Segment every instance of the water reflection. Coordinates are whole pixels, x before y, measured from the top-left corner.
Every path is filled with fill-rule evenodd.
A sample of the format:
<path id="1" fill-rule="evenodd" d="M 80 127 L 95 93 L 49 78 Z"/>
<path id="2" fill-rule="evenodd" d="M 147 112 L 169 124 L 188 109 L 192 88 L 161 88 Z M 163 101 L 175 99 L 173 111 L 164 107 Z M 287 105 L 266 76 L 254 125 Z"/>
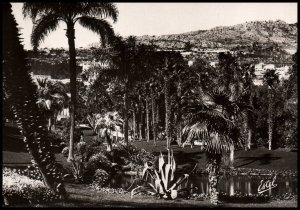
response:
<path id="1" fill-rule="evenodd" d="M 237 192 L 249 195 L 250 194 L 258 194 L 258 187 L 262 179 L 265 180 L 269 179 L 271 177 L 265 176 L 266 177 L 260 176 L 262 177 L 250 176 L 221 176 L 219 183 L 219 190 L 230 195 L 235 195 Z M 281 195 L 287 193 L 297 194 L 297 178 L 288 177 L 282 178 L 284 177 L 277 177 L 275 184 L 277 184 L 277 187 L 270 189 L 262 194 L 269 195 Z M 183 182 L 179 189 L 189 188 L 193 188 L 192 192 L 198 193 L 202 193 L 209 194 L 209 186 L 208 177 L 204 175 L 198 175 L 196 176 L 190 176 L 188 182 Z M 134 176 L 126 175 L 115 175 L 112 179 L 107 187 L 128 189 L 132 184 L 135 178 Z"/>

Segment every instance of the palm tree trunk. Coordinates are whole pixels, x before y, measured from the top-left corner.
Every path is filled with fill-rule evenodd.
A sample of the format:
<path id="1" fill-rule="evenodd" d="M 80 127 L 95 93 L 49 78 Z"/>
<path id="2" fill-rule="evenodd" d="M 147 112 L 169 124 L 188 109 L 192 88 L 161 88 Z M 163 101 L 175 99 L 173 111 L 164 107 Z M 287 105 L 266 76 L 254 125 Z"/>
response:
<path id="1" fill-rule="evenodd" d="M 154 96 L 154 92 L 152 88 L 151 89 L 151 100 L 152 116 L 152 123 L 153 133 L 153 137 L 154 145 L 156 145 L 157 137 L 157 130 L 156 115 L 156 105 Z"/>
<path id="2" fill-rule="evenodd" d="M 269 143 L 268 149 L 271 150 L 272 150 L 273 131 L 273 95 L 272 90 L 269 89 L 269 102 L 268 119 L 268 145 Z"/>
<path id="3" fill-rule="evenodd" d="M 60 111 L 55 111 L 54 116 L 53 123 L 54 129 L 56 129 L 57 121 L 58 116 L 59 112 Z"/>
<path id="4" fill-rule="evenodd" d="M 32 80 L 28 72 L 27 63 L 25 59 L 25 53 L 20 41 L 17 24 L 12 13 L 11 5 L 8 3 L 4 3 L 2 8 L 3 26 L 7 31 L 7 33 L 3 33 L 2 39 L 3 43 L 3 60 L 2 64 L 3 70 L 3 76 L 5 82 L 5 86 L 11 95 L 12 110 L 17 124 L 20 129 L 27 148 L 33 160 L 38 167 L 46 185 L 49 188 L 54 192 L 59 194 L 61 197 L 66 198 L 67 194 L 64 187 L 62 173 L 59 168 L 51 149 L 50 143 L 50 139 L 48 135 L 46 121 L 37 104 L 37 89 Z"/>
<path id="5" fill-rule="evenodd" d="M 181 146 L 181 145 L 182 141 L 181 143 L 182 135 L 182 125 L 180 121 L 177 125 L 177 133 L 178 145 Z"/>
<path id="6" fill-rule="evenodd" d="M 160 104 L 156 103 L 156 115 L 155 118 L 157 127 L 159 125 L 160 121 L 160 114 L 159 105 Z M 158 127 L 156 128 L 158 131 Z"/>
<path id="7" fill-rule="evenodd" d="M 76 84 L 76 75 L 77 77 L 76 68 L 76 60 L 75 39 L 75 33 L 74 24 L 71 22 L 67 24 L 67 31 L 66 36 L 68 37 L 69 51 L 70 60 L 69 61 L 70 81 L 70 90 L 71 94 L 70 107 L 70 119 L 71 123 L 70 130 L 70 142 L 69 149 L 68 162 L 70 162 L 74 161 L 74 140 L 75 120 L 76 99 L 76 91 L 77 93 Z"/>
<path id="8" fill-rule="evenodd" d="M 110 152 L 112 151 L 112 141 L 109 134 L 108 135 L 108 130 L 106 127 L 105 132 L 105 139 L 107 143 L 107 151 Z"/>
<path id="9" fill-rule="evenodd" d="M 48 131 L 51 131 L 52 124 L 51 115 L 48 119 Z"/>
<path id="10" fill-rule="evenodd" d="M 210 200 L 213 205 L 217 205 L 218 203 L 218 193 L 217 189 L 219 181 L 219 173 L 221 161 L 221 154 L 215 154 L 207 153 L 207 170 L 209 174 L 208 176 L 209 180 L 209 186 Z"/>
<path id="11" fill-rule="evenodd" d="M 127 146 L 128 146 L 128 104 L 129 106 L 128 101 L 128 97 L 127 88 L 125 89 L 124 100 L 124 139 Z"/>
<path id="12" fill-rule="evenodd" d="M 181 84 L 179 83 L 178 87 L 178 91 L 177 108 L 177 119 L 176 117 L 177 125 L 177 135 L 178 145 L 181 146 L 182 131 L 181 122 L 182 115 L 181 112 L 181 106 L 180 102 L 181 96 Z"/>
<path id="13" fill-rule="evenodd" d="M 234 147 L 233 143 L 230 147 L 230 168 L 234 168 L 234 149 L 235 151 Z"/>
<path id="14" fill-rule="evenodd" d="M 143 138 L 142 134 L 143 120 L 143 113 L 141 109 L 140 110 L 140 114 L 139 119 L 140 117 L 139 124 L 139 140 L 142 141 L 142 136 Z"/>
<path id="15" fill-rule="evenodd" d="M 248 134 L 247 145 L 247 149 L 250 150 L 251 149 L 252 137 L 252 129 L 250 128 L 248 128 Z"/>
<path id="16" fill-rule="evenodd" d="M 201 81 L 201 74 L 198 74 L 199 86 L 199 99 L 202 104 L 203 102 L 203 97 L 204 95 L 203 90 L 201 84 L 202 86 Z"/>
<path id="17" fill-rule="evenodd" d="M 165 76 L 164 81 L 164 85 L 165 103 L 165 112 L 166 110 L 165 117 L 165 129 L 167 140 L 167 148 L 170 148 L 171 136 L 171 107 L 170 90 L 169 91 L 170 82 L 169 78 L 166 77 L 168 76 Z"/>
<path id="18" fill-rule="evenodd" d="M 134 108 L 133 113 L 133 127 L 132 125 L 133 129 L 132 127 L 133 133 L 133 137 L 132 141 L 134 141 L 136 136 L 136 113 Z"/>
<path id="19" fill-rule="evenodd" d="M 234 181 L 232 175 L 229 180 L 230 188 L 230 189 L 229 192 L 230 190 L 229 194 L 230 196 L 234 196 Z"/>
<path id="20" fill-rule="evenodd" d="M 146 100 L 146 138 L 148 143 L 150 139 L 150 116 L 149 105 L 149 101 L 147 97 Z"/>

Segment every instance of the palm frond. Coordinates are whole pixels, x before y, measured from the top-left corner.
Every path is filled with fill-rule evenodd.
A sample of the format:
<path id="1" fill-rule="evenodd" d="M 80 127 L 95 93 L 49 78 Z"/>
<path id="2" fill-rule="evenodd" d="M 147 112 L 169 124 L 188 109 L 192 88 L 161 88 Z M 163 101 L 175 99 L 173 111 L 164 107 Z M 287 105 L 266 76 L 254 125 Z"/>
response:
<path id="1" fill-rule="evenodd" d="M 79 22 L 83 27 L 87 28 L 92 31 L 100 35 L 101 37 L 102 45 L 105 46 L 106 44 L 107 43 L 112 42 L 115 35 L 112 26 L 106 20 L 100 19 L 95 18 L 86 16 L 83 16 L 79 18 Z"/>
<path id="2" fill-rule="evenodd" d="M 229 130 L 233 127 L 234 127 L 234 122 L 229 119 L 226 118 L 220 111 L 214 110 L 200 110 L 200 111 L 193 113 L 187 114 L 185 117 L 185 121 L 186 125 L 191 126 L 197 123 L 206 123 L 207 126 L 210 132 L 216 132 L 224 134 L 228 133 Z"/>
<path id="3" fill-rule="evenodd" d="M 190 142 L 194 139 L 196 139 L 200 140 L 204 143 L 205 147 L 204 148 L 207 152 L 212 153 L 220 154 L 225 151 L 229 151 L 230 145 L 234 143 L 233 142 L 231 138 L 227 135 L 223 135 L 217 132 L 209 132 L 208 127 L 206 123 L 195 123 L 194 125 L 190 126 L 185 126 L 183 130 L 183 137 L 185 140 L 185 142 Z"/>
<path id="4" fill-rule="evenodd" d="M 116 5 L 112 3 L 108 2 L 81 2 L 76 5 L 78 5 L 78 9 L 77 12 L 84 16 L 91 16 L 95 17 L 99 16 L 102 18 L 112 18 L 113 21 L 116 22 L 118 17 L 118 11 Z"/>
<path id="5" fill-rule="evenodd" d="M 263 82 L 269 86 L 269 87 L 273 88 L 274 84 L 279 83 L 279 74 L 275 72 L 277 71 L 273 69 L 267 69 L 263 76 Z"/>
<path id="6" fill-rule="evenodd" d="M 32 46 L 36 49 L 39 45 L 51 31 L 53 31 L 57 28 L 59 24 L 59 20 L 57 16 L 58 15 L 53 14 L 49 13 L 51 14 L 44 15 L 39 18 L 36 22 L 36 23 L 33 27 L 33 28 L 31 36 L 31 42 Z"/>
<path id="7" fill-rule="evenodd" d="M 182 138 L 185 139 L 185 142 L 190 142 L 194 139 L 207 139 L 209 137 L 209 133 L 207 129 L 207 127 L 205 123 L 201 123 L 199 122 L 190 126 L 186 125 L 183 129 L 183 133 Z"/>
<path id="8" fill-rule="evenodd" d="M 38 16 L 40 14 L 46 14 L 50 12 L 51 11 L 57 10 L 58 6 L 58 4 L 57 3 L 33 2 L 24 2 L 22 10 L 24 18 L 25 17 L 29 17 L 33 19 L 34 21 Z"/>
<path id="9" fill-rule="evenodd" d="M 209 140 L 206 139 L 204 142 L 206 143 L 206 146 L 204 148 L 208 153 L 215 154 L 222 154 L 222 152 L 226 152 L 230 151 L 230 147 L 233 143 L 232 139 L 230 138 L 226 135 L 221 135 L 217 133 L 211 133 L 210 136 Z"/>
<path id="10" fill-rule="evenodd" d="M 97 60 L 98 61 L 99 61 L 105 64 L 109 64 L 111 67 L 112 63 L 112 58 L 116 56 L 118 54 L 111 48 L 113 47 L 108 47 L 110 48 L 99 48 L 93 51 L 93 55 Z"/>

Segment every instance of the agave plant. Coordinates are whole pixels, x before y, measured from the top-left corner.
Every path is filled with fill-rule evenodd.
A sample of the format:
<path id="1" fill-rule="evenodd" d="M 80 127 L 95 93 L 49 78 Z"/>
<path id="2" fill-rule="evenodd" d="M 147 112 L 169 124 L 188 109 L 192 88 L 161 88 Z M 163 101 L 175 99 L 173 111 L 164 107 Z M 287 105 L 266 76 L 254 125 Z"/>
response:
<path id="1" fill-rule="evenodd" d="M 141 191 L 143 190 L 147 192 L 152 195 L 156 195 L 162 198 L 169 199 L 173 199 L 177 198 L 178 192 L 178 188 L 183 181 L 188 181 L 189 174 L 185 174 L 175 180 L 176 164 L 172 151 L 168 150 L 167 162 L 166 163 L 162 154 L 160 154 L 158 161 L 158 171 L 154 168 L 149 166 L 147 162 L 145 163 L 142 175 L 143 179 L 147 182 L 147 186 L 139 186 L 135 188 L 131 191 L 131 198 L 137 190 Z M 148 176 L 150 179 L 149 181 Z"/>

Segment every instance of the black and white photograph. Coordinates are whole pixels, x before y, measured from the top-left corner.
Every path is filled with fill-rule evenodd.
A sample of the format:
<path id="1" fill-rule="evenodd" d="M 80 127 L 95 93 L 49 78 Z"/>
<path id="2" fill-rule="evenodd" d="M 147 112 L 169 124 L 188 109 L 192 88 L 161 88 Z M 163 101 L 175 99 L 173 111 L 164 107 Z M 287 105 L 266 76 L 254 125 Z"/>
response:
<path id="1" fill-rule="evenodd" d="M 56 1 L 50 2 L 37 1 L 33 2 L 1 2 L 2 18 L 2 207 L 117 208 L 298 208 L 298 89 L 297 80 L 298 20 L 298 2 L 188 2 L 118 2 L 96 1 L 70 2 Z"/>

